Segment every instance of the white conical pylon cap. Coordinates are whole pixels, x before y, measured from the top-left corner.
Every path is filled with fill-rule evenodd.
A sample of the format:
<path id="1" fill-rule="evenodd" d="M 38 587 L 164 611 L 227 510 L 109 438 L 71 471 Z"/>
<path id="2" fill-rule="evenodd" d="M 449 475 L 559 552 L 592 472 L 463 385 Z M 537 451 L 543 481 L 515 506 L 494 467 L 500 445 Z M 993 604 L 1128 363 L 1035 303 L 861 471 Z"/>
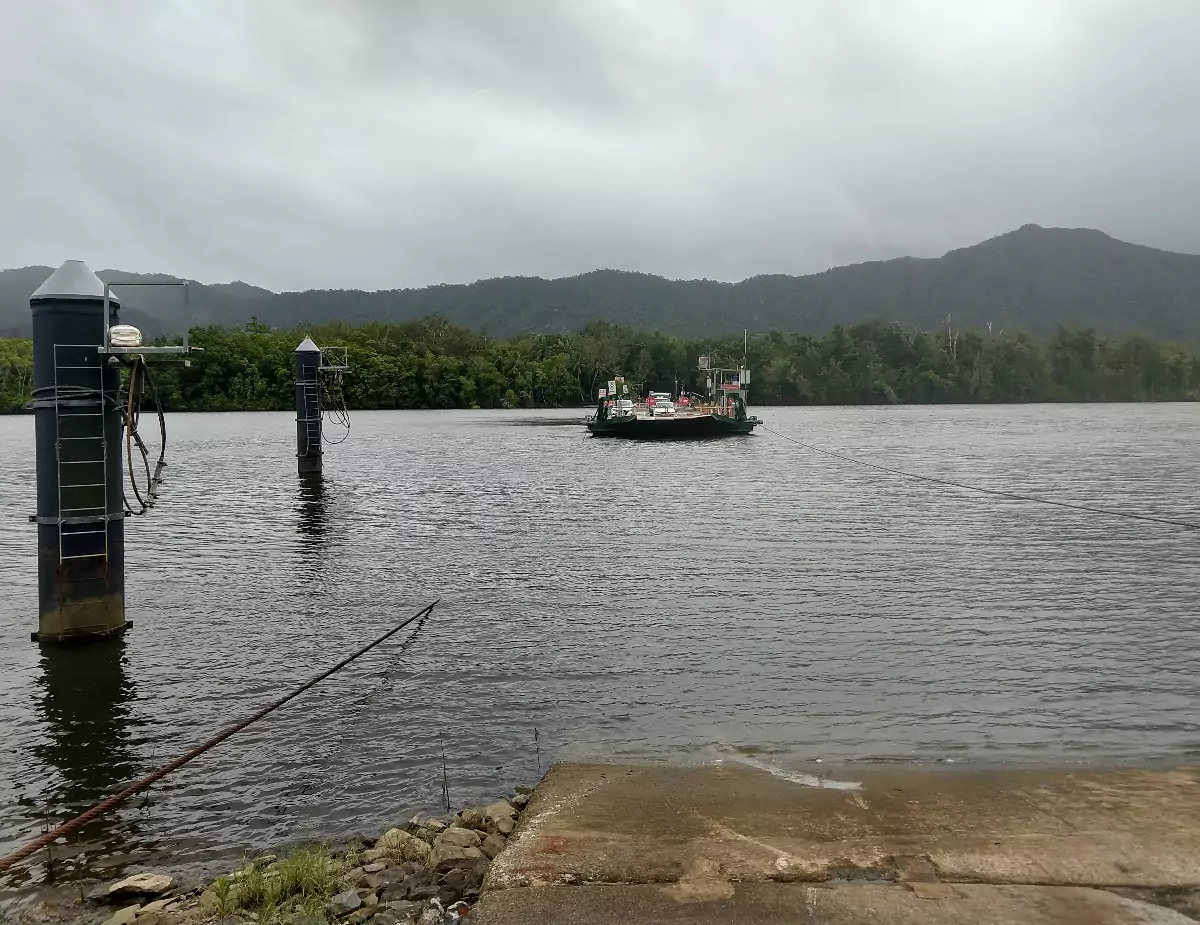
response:
<path id="1" fill-rule="evenodd" d="M 67 260 L 56 270 L 47 279 L 30 297 L 31 301 L 39 299 L 104 299 L 104 282 L 81 260 Z M 110 291 L 110 302 L 120 303 L 118 297 Z"/>
<path id="2" fill-rule="evenodd" d="M 306 337 L 295 350 L 295 353 L 319 353 L 320 350 L 314 342 L 308 337 Z"/>

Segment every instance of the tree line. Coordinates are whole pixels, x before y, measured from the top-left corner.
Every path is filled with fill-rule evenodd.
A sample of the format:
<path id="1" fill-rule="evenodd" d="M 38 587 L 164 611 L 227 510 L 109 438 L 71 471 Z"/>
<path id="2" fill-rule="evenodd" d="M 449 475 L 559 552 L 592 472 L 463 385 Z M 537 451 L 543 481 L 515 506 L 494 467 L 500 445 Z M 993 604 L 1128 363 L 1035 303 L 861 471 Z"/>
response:
<path id="1" fill-rule="evenodd" d="M 774 331 L 748 337 L 681 338 L 598 321 L 572 334 L 542 333 L 495 340 L 436 316 L 402 323 L 330 324 L 275 331 L 255 321 L 241 328 L 204 327 L 191 330 L 191 343 L 204 349 L 188 365 L 178 362 L 155 363 L 154 375 L 164 408 L 171 411 L 285 410 L 293 406 L 293 350 L 306 335 L 322 346 L 348 347 L 350 370 L 344 379 L 344 394 L 351 409 L 402 409 L 578 407 L 594 403 L 597 389 L 619 374 L 649 390 L 699 389 L 698 356 L 711 356 L 717 365 L 738 366 L 745 359 L 752 371 L 751 404 L 833 404 L 1187 400 L 1200 400 L 1200 353 L 1195 346 L 1160 341 L 1138 334 L 1115 338 L 1066 327 L 1043 339 L 1020 331 L 921 330 L 895 323 L 873 322 L 835 327 L 823 337 Z M 19 410 L 32 396 L 32 344 L 27 339 L 0 339 L 0 409 Z"/>

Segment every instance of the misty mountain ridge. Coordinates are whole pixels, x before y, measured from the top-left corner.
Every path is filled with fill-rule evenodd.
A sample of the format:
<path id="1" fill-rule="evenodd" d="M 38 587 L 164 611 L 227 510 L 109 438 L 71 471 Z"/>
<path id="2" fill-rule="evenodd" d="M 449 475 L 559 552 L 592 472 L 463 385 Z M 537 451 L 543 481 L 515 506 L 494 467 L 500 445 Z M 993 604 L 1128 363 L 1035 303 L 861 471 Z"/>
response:
<path id="1" fill-rule="evenodd" d="M 186 322 L 179 290 L 130 288 L 122 291 L 122 321 L 140 326 L 148 334 L 178 334 L 185 325 L 243 325 L 253 317 L 273 328 L 325 322 L 398 322 L 433 314 L 497 337 L 530 332 L 574 332 L 597 318 L 687 337 L 722 334 L 743 329 L 824 333 L 834 326 L 877 318 L 929 329 L 951 317 L 957 327 L 1017 328 L 1041 334 L 1063 326 L 1117 333 L 1138 330 L 1164 339 L 1200 339 L 1200 256 L 1175 253 L 1123 242 L 1097 230 L 1027 226 L 935 258 L 905 257 L 838 267 L 805 276 L 760 275 L 735 283 L 707 280 L 673 280 L 637 271 L 599 270 L 564 278 L 508 277 L 393 291 L 317 290 L 278 293 L 240 281 L 209 285 L 192 283 Z M 0 336 L 30 336 L 29 296 L 53 270 L 45 266 L 0 271 Z M 165 276 L 103 270 L 101 278 L 147 281 Z"/>

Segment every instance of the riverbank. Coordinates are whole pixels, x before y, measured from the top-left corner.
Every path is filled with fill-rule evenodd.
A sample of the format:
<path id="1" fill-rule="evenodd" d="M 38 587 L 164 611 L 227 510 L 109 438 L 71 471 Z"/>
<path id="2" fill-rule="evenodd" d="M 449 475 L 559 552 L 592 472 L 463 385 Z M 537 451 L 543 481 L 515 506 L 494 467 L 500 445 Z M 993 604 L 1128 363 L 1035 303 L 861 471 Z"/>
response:
<path id="1" fill-rule="evenodd" d="M 932 925 L 1194 925 L 1200 921 L 1200 768 L 1093 770 L 929 770 L 849 766 L 831 777 L 827 768 L 784 769 L 763 763 L 759 767 L 556 764 L 533 791 L 441 819 L 417 816 L 375 838 L 251 858 L 227 875 L 203 884 L 183 884 L 167 871 L 150 871 L 91 888 L 82 901 L 43 894 L 7 915 L 17 925 L 73 922 L 94 925 L 445 925 L 465 919 L 474 925 L 616 925 L 620 923 L 772 923 Z"/>
<path id="2" fill-rule="evenodd" d="M 753 372 L 748 404 L 796 406 L 1059 402 L 1192 401 L 1200 399 L 1200 351 L 1196 346 L 1129 334 L 1120 337 L 1064 328 L 1038 337 L 1019 331 L 928 331 L 875 321 L 836 328 L 823 335 L 770 333 L 696 339 L 601 324 L 575 334 L 524 334 L 499 341 L 433 317 L 389 325 L 305 325 L 281 332 L 253 323 L 244 328 L 192 327 L 189 342 L 201 351 L 190 364 L 159 364 L 152 373 L 168 411 L 286 411 L 294 407 L 294 348 L 308 336 L 320 347 L 346 347 L 349 370 L 341 386 L 350 409 L 587 408 L 613 375 L 628 375 L 645 390 L 699 389 L 705 379 L 696 368 L 700 355 L 729 364 L 744 359 Z M 32 342 L 22 338 L 0 338 L 0 406 L 21 404 L 31 399 Z"/>
<path id="3" fill-rule="evenodd" d="M 491 861 L 503 850 L 529 800 L 527 787 L 513 796 L 482 807 L 467 808 L 449 817 L 415 816 L 368 841 L 355 837 L 335 845 L 306 845 L 282 853 L 253 856 L 228 874 L 207 882 L 194 882 L 163 869 L 141 872 L 107 883 L 76 884 L 34 892 L 0 911 L 0 921 L 26 925 L 197 925 L 219 921 L 223 925 L 311 925 L 331 921 L 350 925 L 449 925 L 460 920 L 478 899 Z"/>

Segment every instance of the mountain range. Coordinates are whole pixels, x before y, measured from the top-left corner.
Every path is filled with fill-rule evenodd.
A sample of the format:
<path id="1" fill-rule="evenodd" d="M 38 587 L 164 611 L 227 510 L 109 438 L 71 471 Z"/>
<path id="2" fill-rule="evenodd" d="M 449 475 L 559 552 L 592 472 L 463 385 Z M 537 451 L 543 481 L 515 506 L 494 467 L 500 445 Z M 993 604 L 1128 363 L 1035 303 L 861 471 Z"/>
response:
<path id="1" fill-rule="evenodd" d="M 306 322 L 397 322 L 434 314 L 497 337 L 530 332 L 575 331 L 597 318 L 682 336 L 716 335 L 747 329 L 824 333 L 834 326 L 876 318 L 928 329 L 945 324 L 948 316 L 957 327 L 1017 328 L 1041 334 L 1063 325 L 1112 333 L 1136 331 L 1171 340 L 1200 339 L 1200 256 L 1175 253 L 1120 241 L 1096 230 L 1028 226 L 934 258 L 902 258 L 844 266 L 805 276 L 761 275 L 735 283 L 706 280 L 672 280 L 639 272 L 600 270 L 566 278 L 511 277 L 388 291 L 322 290 L 277 293 L 241 282 L 191 285 L 186 317 L 178 289 L 131 288 L 122 292 L 122 322 L 139 325 L 148 334 L 178 334 L 185 325 L 241 325 L 254 318 L 271 327 L 288 328 Z M 0 336 L 30 336 L 29 296 L 53 270 L 42 266 L 0 271 Z M 106 270 L 101 278 L 151 280 L 156 276 Z"/>

